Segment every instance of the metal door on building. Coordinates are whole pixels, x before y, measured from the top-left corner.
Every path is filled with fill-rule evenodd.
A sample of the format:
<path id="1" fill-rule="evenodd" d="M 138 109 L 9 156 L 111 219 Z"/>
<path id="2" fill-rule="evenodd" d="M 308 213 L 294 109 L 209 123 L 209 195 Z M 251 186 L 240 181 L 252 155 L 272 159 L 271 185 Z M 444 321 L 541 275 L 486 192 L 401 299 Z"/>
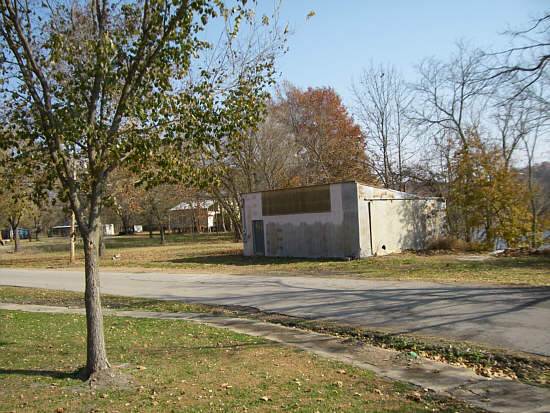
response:
<path id="1" fill-rule="evenodd" d="M 254 255 L 265 255 L 264 235 L 263 220 L 252 220 L 253 230 L 253 235 Z"/>

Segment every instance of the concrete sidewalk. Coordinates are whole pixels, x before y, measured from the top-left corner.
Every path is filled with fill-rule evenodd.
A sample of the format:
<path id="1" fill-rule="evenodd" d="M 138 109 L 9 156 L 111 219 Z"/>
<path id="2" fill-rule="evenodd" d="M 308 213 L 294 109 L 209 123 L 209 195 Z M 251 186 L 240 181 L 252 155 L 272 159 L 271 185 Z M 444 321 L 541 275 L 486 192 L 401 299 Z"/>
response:
<path id="1" fill-rule="evenodd" d="M 263 338 L 307 351 L 375 372 L 379 375 L 395 380 L 405 381 L 446 396 L 450 396 L 490 411 L 506 413 L 516 412 L 539 413 L 550 411 L 550 394 L 546 388 L 531 386 L 508 379 L 490 379 L 477 375 L 470 369 L 453 366 L 427 359 L 420 358 L 412 363 L 403 359 L 396 351 L 367 345 L 363 343 L 354 343 L 332 336 L 285 327 L 247 319 L 224 317 L 207 314 L 185 313 L 165 313 L 155 312 L 106 310 L 104 314 L 119 316 L 141 318 L 151 318 L 199 322 Z M 58 313 L 84 314 L 84 309 L 30 305 L 6 304 L 0 303 L 0 310 Z"/>
<path id="2" fill-rule="evenodd" d="M 101 275 L 102 291 L 106 293 L 155 299 L 166 299 L 224 305 L 239 305 L 306 318 L 328 319 L 366 327 L 404 333 L 415 333 L 475 342 L 486 345 L 550 356 L 550 287 L 497 286 L 464 284 L 448 284 L 428 282 L 340 279 L 305 277 L 281 277 L 260 275 L 129 273 L 104 271 Z M 1 268 L 0 273 L 0 285 L 7 285 L 83 291 L 84 273 L 77 271 Z"/>

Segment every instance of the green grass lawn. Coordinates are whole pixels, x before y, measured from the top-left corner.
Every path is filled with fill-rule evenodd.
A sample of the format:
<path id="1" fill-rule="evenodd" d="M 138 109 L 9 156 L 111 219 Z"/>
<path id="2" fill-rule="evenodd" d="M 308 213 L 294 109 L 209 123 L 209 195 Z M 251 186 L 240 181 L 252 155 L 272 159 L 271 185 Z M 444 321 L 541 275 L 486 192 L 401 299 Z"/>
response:
<path id="1" fill-rule="evenodd" d="M 420 401 L 414 389 L 405 384 L 382 379 L 369 372 L 278 345 L 261 339 L 190 322 L 112 317 L 105 317 L 106 339 L 110 361 L 125 381 L 113 386 L 93 388 L 79 379 L 77 373 L 85 360 L 85 320 L 83 316 L 42 314 L 0 310 L 0 412 L 133 412 L 156 411 L 168 412 L 259 411 L 325 412 L 332 411 L 361 412 L 468 412 L 475 411 L 456 402 L 433 398 L 422 392 Z"/>
<path id="2" fill-rule="evenodd" d="M 203 272 L 209 271 L 239 274 L 273 274 L 384 279 L 417 280 L 453 282 L 469 282 L 511 284 L 550 285 L 550 255 L 498 258 L 477 254 L 425 254 L 403 253 L 352 261 L 250 257 L 242 257 L 242 244 L 233 242 L 230 234 L 201 234 L 194 237 L 188 234 L 169 234 L 165 245 L 160 246 L 158 235 L 151 239 L 145 234 L 130 236 L 111 237 L 106 240 L 107 251 L 101 262 L 102 266 L 110 269 L 184 272 L 188 271 Z M 0 247 L 0 266 L 48 268 L 69 268 L 67 238 L 47 238 L 37 242 L 22 241 L 22 252 L 13 255 L 10 246 Z M 73 267 L 82 267 L 82 254 L 79 250 L 79 262 Z M 113 256 L 120 256 L 113 261 Z"/>

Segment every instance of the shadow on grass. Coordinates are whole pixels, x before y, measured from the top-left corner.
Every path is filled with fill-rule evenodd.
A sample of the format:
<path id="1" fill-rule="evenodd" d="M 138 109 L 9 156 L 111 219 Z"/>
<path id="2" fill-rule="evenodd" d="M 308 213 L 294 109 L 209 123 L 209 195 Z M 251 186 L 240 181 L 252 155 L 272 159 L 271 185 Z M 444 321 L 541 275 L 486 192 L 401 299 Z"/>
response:
<path id="1" fill-rule="evenodd" d="M 234 241 L 233 235 L 229 233 L 209 233 L 190 235 L 192 234 L 179 234 L 167 234 L 165 246 L 171 246 L 185 244 L 200 244 L 225 243 Z M 115 236 L 106 238 L 105 242 L 107 248 L 122 249 L 126 248 L 147 247 L 161 247 L 159 234 L 155 234 L 153 238 L 149 238 L 148 235 L 141 234 L 143 235 L 135 235 Z"/>
<path id="2" fill-rule="evenodd" d="M 381 257 L 366 258 L 350 261 L 334 258 L 303 258 L 281 257 L 247 257 L 240 254 L 212 254 L 179 258 L 168 260 L 166 262 L 178 264 L 221 265 L 246 266 L 260 266 L 294 264 L 308 264 L 339 263 L 344 267 L 352 263 L 355 270 L 364 266 L 370 269 L 372 264 L 395 265 L 411 265 L 420 269 L 439 268 L 450 270 L 458 268 L 472 270 L 494 270 L 519 268 L 523 269 L 530 268 L 550 268 L 550 255 L 543 255 L 520 257 L 491 258 L 483 261 L 461 261 L 453 257 L 448 260 L 436 261 L 429 261 L 415 260 L 415 257 L 394 255 Z"/>
<path id="3" fill-rule="evenodd" d="M 19 369 L 0 369 L 0 376 L 5 375 L 18 375 L 34 377 L 48 377 L 56 379 L 68 379 L 83 380 L 82 369 L 74 370 L 76 371 L 69 372 L 50 370 L 41 370 Z"/>
<path id="4" fill-rule="evenodd" d="M 130 309 L 141 308 L 146 310 L 159 305 L 159 300 L 149 300 L 130 297 L 106 296 L 102 297 L 103 307 L 115 310 L 121 310 Z M 77 306 L 82 306 L 82 302 L 77 302 Z M 155 310 L 148 310 L 151 311 Z"/>
<path id="5" fill-rule="evenodd" d="M 321 263 L 340 262 L 344 263 L 346 261 L 339 259 L 330 259 L 326 258 L 322 259 L 304 258 L 272 257 L 248 257 L 238 254 L 219 254 L 215 255 L 194 256 L 168 260 L 167 262 L 178 264 L 194 264 L 246 266 L 257 266 L 276 265 L 287 264 L 310 263 Z"/>

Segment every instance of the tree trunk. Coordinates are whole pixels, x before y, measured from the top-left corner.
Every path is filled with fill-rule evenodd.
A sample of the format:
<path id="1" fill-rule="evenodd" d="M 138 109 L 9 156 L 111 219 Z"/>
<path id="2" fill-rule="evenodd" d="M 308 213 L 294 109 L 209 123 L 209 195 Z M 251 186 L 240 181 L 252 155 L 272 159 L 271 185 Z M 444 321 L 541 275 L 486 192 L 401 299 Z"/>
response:
<path id="1" fill-rule="evenodd" d="M 165 231 L 164 226 L 162 223 L 160 226 L 160 244 L 163 245 L 165 244 Z"/>
<path id="2" fill-rule="evenodd" d="M 93 374 L 110 367 L 107 357 L 104 336 L 103 319 L 100 295 L 100 285 L 98 252 L 99 233 L 96 231 L 83 235 L 85 263 L 85 299 L 87 330 L 87 355 L 86 374 L 88 377 Z"/>
<path id="3" fill-rule="evenodd" d="M 99 233 L 98 252 L 98 256 L 101 257 L 104 255 L 106 249 L 105 244 L 104 236 L 103 225 L 99 225 L 100 228 Z"/>
<path id="4" fill-rule="evenodd" d="M 13 252 L 16 253 L 19 251 L 19 235 L 18 226 L 12 226 L 13 235 L 14 243 L 14 248 Z"/>
<path id="5" fill-rule="evenodd" d="M 235 216 L 233 213 L 229 213 L 229 216 L 232 228 L 234 232 L 234 241 L 237 242 L 242 241 L 243 236 L 242 233 L 242 223 L 238 216 Z"/>
<path id="6" fill-rule="evenodd" d="M 536 198 L 535 191 L 533 183 L 533 174 L 532 155 L 528 150 L 528 179 L 529 201 L 531 212 L 531 229 L 530 244 L 531 248 L 537 248 L 537 233 L 536 235 L 538 225 L 537 218 L 537 211 Z"/>
<path id="7" fill-rule="evenodd" d="M 128 235 L 130 226 L 130 219 L 128 215 L 124 213 L 123 212 L 121 216 L 123 227 L 123 231 L 125 235 Z"/>
<path id="8" fill-rule="evenodd" d="M 529 196 L 531 197 L 530 201 L 531 213 L 531 231 L 530 244 L 531 248 L 535 248 L 538 246 L 537 231 L 538 227 L 537 216 L 537 209 L 535 199 L 533 193 Z"/>
<path id="9" fill-rule="evenodd" d="M 70 264 L 71 264 L 75 263 L 76 257 L 75 253 L 76 237 L 76 220 L 74 212 L 71 212 L 70 234 L 70 254 L 69 258 Z"/>
<path id="10" fill-rule="evenodd" d="M 223 208 L 220 208 L 220 211 L 222 223 L 222 228 L 223 232 L 227 232 L 227 230 Z"/>

